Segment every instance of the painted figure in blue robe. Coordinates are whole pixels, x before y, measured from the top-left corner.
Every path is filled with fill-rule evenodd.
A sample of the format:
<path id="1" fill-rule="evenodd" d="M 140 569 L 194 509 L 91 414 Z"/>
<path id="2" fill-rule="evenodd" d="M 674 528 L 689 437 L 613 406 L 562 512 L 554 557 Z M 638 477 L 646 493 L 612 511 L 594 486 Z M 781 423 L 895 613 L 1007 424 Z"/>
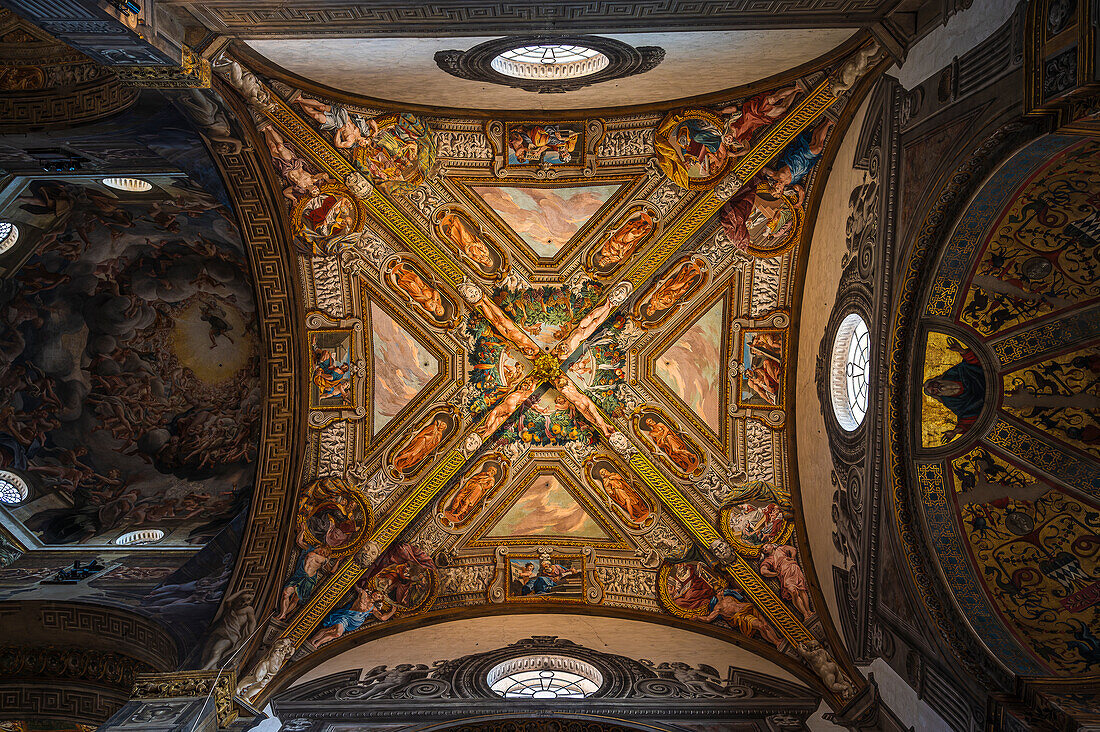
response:
<path id="1" fill-rule="evenodd" d="M 528 563 L 518 578 L 522 581 L 526 578 L 522 592 L 523 595 L 535 595 L 546 594 L 562 584 L 569 577 L 579 574 L 579 571 L 557 564 L 553 564 L 547 559 L 542 559 L 538 573 L 534 574 L 532 565 Z"/>
<path id="2" fill-rule="evenodd" d="M 956 426 L 941 435 L 941 441 L 945 443 L 968 430 L 980 415 L 985 402 L 986 386 L 985 377 L 977 355 L 954 339 L 949 339 L 948 349 L 960 354 L 962 360 L 937 377 L 925 380 L 923 388 L 924 393 L 940 402 L 956 416 L 957 421 Z"/>
<path id="3" fill-rule="evenodd" d="M 354 588 L 357 596 L 349 605 L 331 611 L 322 623 L 321 628 L 311 639 L 311 644 L 316 648 L 344 635 L 358 630 L 372 616 L 381 621 L 387 621 L 397 610 L 392 604 L 387 612 L 382 612 L 381 608 L 386 601 L 382 593 L 357 583 Z"/>
<path id="4" fill-rule="evenodd" d="M 706 176 L 710 163 L 719 163 L 724 153 L 721 134 L 710 125 L 701 120 L 687 119 L 680 126 L 677 131 L 677 142 L 686 163 L 697 162 Z"/>
<path id="5" fill-rule="evenodd" d="M 800 203 L 804 193 L 803 180 L 813 168 L 823 152 L 826 138 L 834 123 L 831 119 L 826 118 L 816 127 L 811 130 L 805 130 L 789 144 L 779 155 L 771 168 L 765 167 L 762 172 L 769 182 L 774 194 L 778 196 L 791 189 L 797 193 Z"/>

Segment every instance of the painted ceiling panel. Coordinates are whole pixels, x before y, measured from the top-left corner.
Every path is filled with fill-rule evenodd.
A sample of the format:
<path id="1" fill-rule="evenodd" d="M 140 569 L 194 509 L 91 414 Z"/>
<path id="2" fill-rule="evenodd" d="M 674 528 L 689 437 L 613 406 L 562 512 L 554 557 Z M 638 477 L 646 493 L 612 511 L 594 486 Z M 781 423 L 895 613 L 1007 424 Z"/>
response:
<path id="1" fill-rule="evenodd" d="M 308 339 L 335 338 L 332 347 L 310 349 L 313 384 L 345 381 L 334 409 L 317 390 L 308 395 L 310 445 L 298 513 L 297 552 L 284 568 L 284 609 L 265 631 L 297 660 L 406 622 L 560 603 L 634 612 L 720 634 L 823 685 L 823 692 L 848 700 L 858 682 L 852 671 L 820 672 L 811 658 L 835 658 L 827 633 L 828 615 L 812 597 L 797 545 L 786 429 L 791 291 L 778 286 L 789 278 L 820 161 L 848 99 L 841 90 L 869 67 L 872 49 L 851 58 L 843 82 L 837 68 L 815 71 L 786 87 L 697 109 L 556 123 L 443 117 L 365 110 L 275 83 L 229 58 L 213 68 L 248 101 L 283 180 L 290 226 L 300 241 Z M 559 127 L 570 128 L 570 154 L 525 143 L 562 137 Z M 336 205 L 317 198 L 350 200 L 341 228 L 322 229 Z"/>

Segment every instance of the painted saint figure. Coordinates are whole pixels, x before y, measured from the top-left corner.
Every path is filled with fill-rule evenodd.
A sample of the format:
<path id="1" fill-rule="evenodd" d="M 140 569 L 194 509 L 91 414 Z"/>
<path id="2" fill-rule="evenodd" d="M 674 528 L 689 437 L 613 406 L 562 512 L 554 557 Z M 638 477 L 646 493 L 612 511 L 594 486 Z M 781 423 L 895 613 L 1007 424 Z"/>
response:
<path id="1" fill-rule="evenodd" d="M 740 106 L 736 105 L 721 110 L 722 114 L 730 115 L 726 130 L 726 141 L 729 146 L 744 153 L 757 131 L 770 125 L 785 114 L 799 90 L 799 86 L 792 86 L 772 92 L 756 95 Z"/>
<path id="2" fill-rule="evenodd" d="M 388 611 L 382 612 L 380 608 L 384 603 L 385 599 L 381 592 L 357 585 L 353 588 L 358 595 L 348 608 L 332 610 L 322 623 L 321 628 L 311 639 L 311 644 L 317 648 L 348 633 L 357 630 L 372 616 L 381 621 L 385 621 L 392 617 L 397 610 L 392 605 Z"/>
<path id="3" fill-rule="evenodd" d="M 650 515 L 650 508 L 630 483 L 624 479 L 622 475 L 604 468 L 599 468 L 599 479 L 594 482 L 600 484 L 610 499 L 633 521 L 640 524 Z"/>
<path id="4" fill-rule="evenodd" d="M 344 198 L 328 194 L 323 194 L 312 198 L 307 204 L 302 215 L 302 222 L 312 234 L 322 237 L 336 236 L 345 233 L 351 224 L 354 213 L 351 202 Z"/>
<path id="5" fill-rule="evenodd" d="M 697 469 L 699 465 L 698 456 L 688 448 L 684 440 L 664 423 L 656 421 L 653 417 L 647 416 L 644 420 L 643 430 L 648 434 L 653 443 L 685 473 L 690 473 Z"/>
<path id="6" fill-rule="evenodd" d="M 487 271 L 493 270 L 495 265 L 494 260 L 481 237 L 471 231 L 462 216 L 450 210 L 440 219 L 439 224 L 441 230 L 448 240 L 470 259 Z"/>
<path id="7" fill-rule="evenodd" d="M 442 318 L 445 312 L 439 292 L 430 286 L 410 267 L 404 262 L 399 262 L 390 269 L 397 288 L 403 292 L 414 302 L 438 318 Z"/>
<path id="8" fill-rule="evenodd" d="M 676 605 L 688 611 L 695 611 L 704 608 L 710 609 L 709 604 L 716 596 L 716 591 L 699 572 L 693 562 L 676 564 L 674 571 L 668 578 L 668 584 L 671 598 Z"/>
<path id="9" fill-rule="evenodd" d="M 269 125 L 262 129 L 273 162 L 278 172 L 290 185 L 283 190 L 283 196 L 295 202 L 299 196 L 306 195 L 317 196 L 320 192 L 320 186 L 329 180 L 328 174 L 314 174 L 308 171 L 304 159 L 292 150 L 274 127 Z"/>
<path id="10" fill-rule="evenodd" d="M 783 598 L 792 603 L 807 622 L 814 613 L 810 600 L 804 574 L 796 559 L 796 550 L 793 546 L 768 543 L 761 548 L 760 576 L 778 578 Z"/>
<path id="11" fill-rule="evenodd" d="M 579 138 L 579 132 L 560 128 L 556 125 L 522 125 L 509 128 L 508 139 L 509 153 L 514 163 L 532 163 L 540 161 L 546 152 L 554 152 L 561 163 L 571 163 Z"/>
<path id="12" fill-rule="evenodd" d="M 311 598 L 321 578 L 321 572 L 331 570 L 334 561 L 329 557 L 329 550 L 327 545 L 303 548 L 294 569 L 282 591 L 280 612 L 273 617 L 273 621 L 284 621 L 304 602 Z"/>
<path id="13" fill-rule="evenodd" d="M 771 625 L 760 612 L 739 589 L 729 588 L 723 590 L 720 596 L 716 596 L 711 600 L 709 613 L 699 619 L 708 622 L 712 622 L 720 617 L 745 636 L 750 638 L 757 634 L 778 648 L 782 646 L 783 641 Z"/>
<path id="14" fill-rule="evenodd" d="M 720 133 L 704 120 L 686 119 L 677 129 L 674 137 L 669 140 L 678 150 L 681 157 L 687 167 L 698 166 L 699 177 L 705 178 L 711 175 L 711 170 L 719 167 L 728 157 L 728 148 Z"/>
<path id="15" fill-rule="evenodd" d="M 766 238 L 776 237 L 789 230 L 788 224 L 792 221 L 789 205 L 796 205 L 793 200 L 799 198 L 801 189 L 783 194 L 777 194 L 772 190 L 771 183 L 760 175 L 752 178 L 732 197 L 722 205 L 719 215 L 719 221 L 732 244 L 742 250 L 747 250 L 752 243 L 749 227 L 750 221 L 762 219 L 766 222 Z"/>
<path id="16" fill-rule="evenodd" d="M 610 237 L 604 241 L 596 258 L 596 264 L 601 267 L 608 268 L 621 262 L 632 254 L 639 243 L 653 232 L 655 223 L 652 215 L 648 209 L 642 209 L 628 218 Z"/>
<path id="17" fill-rule="evenodd" d="M 440 445 L 446 432 L 447 427 L 444 418 L 440 416 L 424 427 L 415 435 L 395 457 L 393 461 L 393 468 L 399 473 L 406 475 L 410 474 L 416 466 L 429 457 Z"/>
<path id="18" fill-rule="evenodd" d="M 692 259 L 687 262 L 683 263 L 675 274 L 667 280 L 654 292 L 646 306 L 646 315 L 650 317 L 660 312 L 670 308 L 682 299 L 686 297 L 702 272 L 702 268 L 697 260 Z"/>
<path id="19" fill-rule="evenodd" d="M 788 189 L 799 186 L 805 177 L 813 168 L 823 152 L 826 137 L 834 124 L 833 120 L 827 118 L 812 130 L 806 130 L 793 140 L 779 155 L 772 168 L 765 167 L 762 172 L 769 181 L 774 194 L 779 197 Z M 802 196 L 800 192 L 799 196 L 800 202 Z"/>
<path id="20" fill-rule="evenodd" d="M 484 466 L 481 471 L 468 479 L 454 495 L 442 513 L 445 519 L 456 525 L 466 520 L 495 485 L 498 469 L 496 465 L 489 463 Z"/>
<path id="21" fill-rule="evenodd" d="M 562 584 L 567 578 L 578 575 L 580 571 L 569 568 L 562 565 L 553 563 L 548 559 L 542 559 L 537 574 L 533 573 L 531 563 L 525 564 L 524 571 L 520 576 L 526 579 L 522 593 L 524 595 L 537 595 L 546 594 Z"/>
<path id="22" fill-rule="evenodd" d="M 350 354 L 345 352 L 341 357 L 329 349 L 315 349 L 312 380 L 318 391 L 318 400 L 337 398 L 345 401 L 352 383 L 351 378 L 351 371 Z"/>
<path id="23" fill-rule="evenodd" d="M 945 443 L 967 431 L 979 417 L 984 406 L 986 386 L 984 373 L 976 355 L 970 350 L 954 339 L 949 339 L 947 347 L 960 355 L 962 360 L 937 377 L 926 380 L 923 387 L 924 393 L 940 402 L 956 416 L 957 420 L 956 426 L 941 434 L 941 441 Z"/>

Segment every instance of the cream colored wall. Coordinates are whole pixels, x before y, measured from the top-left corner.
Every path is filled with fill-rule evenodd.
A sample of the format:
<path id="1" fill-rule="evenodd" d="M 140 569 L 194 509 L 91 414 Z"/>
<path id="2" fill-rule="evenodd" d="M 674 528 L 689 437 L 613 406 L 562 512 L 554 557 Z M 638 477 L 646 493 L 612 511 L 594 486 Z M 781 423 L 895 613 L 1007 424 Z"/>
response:
<path id="1" fill-rule="evenodd" d="M 815 380 L 816 361 L 820 344 L 834 304 L 841 273 L 841 262 L 846 249 L 845 227 L 851 190 L 863 181 L 863 171 L 854 171 L 852 165 L 856 145 L 868 105 L 865 100 L 849 126 L 828 178 L 819 208 L 809 252 L 798 331 L 798 358 L 795 377 L 795 402 L 797 406 L 795 429 L 798 474 L 803 511 L 815 570 L 834 622 L 838 622 L 837 607 L 832 578 L 832 565 L 842 565 L 842 561 L 832 542 L 833 523 L 831 513 L 833 488 L 830 479 L 832 462 Z"/>
<path id="2" fill-rule="evenodd" d="M 538 94 L 500 85 L 459 79 L 439 69 L 433 57 L 438 50 L 465 50 L 496 37 L 418 38 L 365 38 L 250 40 L 248 44 L 273 62 L 303 77 L 344 91 L 396 102 L 475 109 L 580 109 L 632 105 L 676 99 L 727 89 L 765 78 L 812 60 L 841 44 L 853 34 L 853 29 L 789 29 L 781 30 L 725 31 L 605 35 L 635 46 L 658 46 L 666 50 L 665 58 L 656 68 L 639 75 L 602 83 L 567 93 Z"/>
<path id="3" fill-rule="evenodd" d="M 436 660 L 453 659 L 469 654 L 494 650 L 536 635 L 557 636 L 594 650 L 656 662 L 681 661 L 695 665 L 706 663 L 716 668 L 724 676 L 729 666 L 755 671 L 798 683 L 793 676 L 778 666 L 739 647 L 712 637 L 653 623 L 604 617 L 560 614 L 534 614 L 485 617 L 447 622 L 414 629 L 365 643 L 323 662 L 295 681 L 294 686 L 342 670 L 374 667 L 381 664 L 422 663 L 430 665 Z"/>

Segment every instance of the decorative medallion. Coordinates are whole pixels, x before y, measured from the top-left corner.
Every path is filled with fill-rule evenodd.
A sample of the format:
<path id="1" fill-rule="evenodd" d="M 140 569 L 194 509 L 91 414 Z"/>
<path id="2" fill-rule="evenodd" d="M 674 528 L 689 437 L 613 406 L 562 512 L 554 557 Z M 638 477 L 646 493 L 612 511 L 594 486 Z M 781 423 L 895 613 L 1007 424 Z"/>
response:
<path id="1" fill-rule="evenodd" d="M 657 164 L 670 180 L 681 188 L 696 190 L 704 190 L 714 187 L 728 171 L 733 161 L 723 137 L 725 128 L 721 119 L 714 113 L 699 108 L 670 113 L 654 131 L 654 142 Z"/>

